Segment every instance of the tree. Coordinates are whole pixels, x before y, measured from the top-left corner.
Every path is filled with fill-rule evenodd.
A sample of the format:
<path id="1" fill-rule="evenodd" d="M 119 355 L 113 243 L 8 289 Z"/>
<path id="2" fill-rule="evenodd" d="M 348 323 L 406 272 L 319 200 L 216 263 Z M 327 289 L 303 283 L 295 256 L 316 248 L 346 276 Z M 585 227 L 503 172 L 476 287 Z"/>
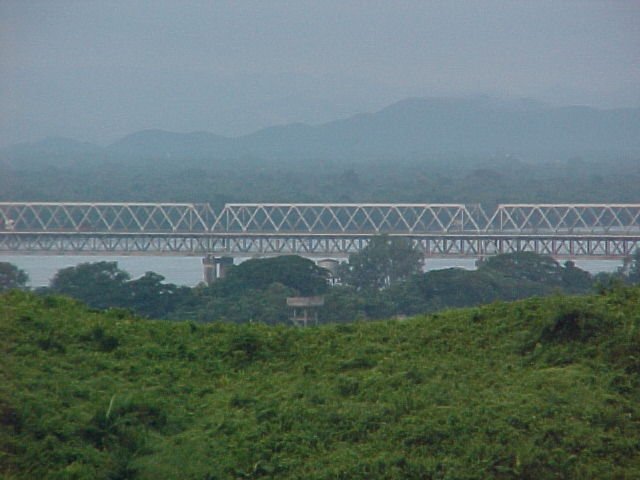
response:
<path id="1" fill-rule="evenodd" d="M 626 270 L 628 281 L 635 284 L 640 282 L 640 249 L 636 249 L 633 255 L 626 260 L 623 268 Z"/>
<path id="2" fill-rule="evenodd" d="M 530 252 L 518 252 L 489 257 L 482 260 L 479 264 L 479 270 L 491 270 L 499 272 L 512 278 L 560 286 L 563 282 L 563 270 L 561 265 L 551 257 Z"/>
<path id="3" fill-rule="evenodd" d="M 364 249 L 357 253 L 350 255 L 348 263 L 342 267 L 341 277 L 344 283 L 354 286 L 359 290 L 379 290 L 405 280 L 414 274 L 421 272 L 422 264 L 422 255 L 412 244 L 410 240 L 383 235 L 374 237 Z"/>
<path id="4" fill-rule="evenodd" d="M 633 283 L 640 283 L 640 249 L 635 252 L 632 258 L 631 264 L 629 270 L 629 280 Z"/>
<path id="5" fill-rule="evenodd" d="M 328 286 L 327 281 L 328 271 L 316 265 L 313 261 L 294 255 L 289 255 L 266 259 L 251 259 L 231 268 L 226 278 L 221 284 L 226 294 L 246 290 L 262 290 L 274 283 L 279 283 L 285 286 L 296 290 L 302 295 L 315 295 L 325 292 Z"/>
<path id="6" fill-rule="evenodd" d="M 126 283 L 130 277 L 127 272 L 119 269 L 117 262 L 104 262 L 85 263 L 59 270 L 50 283 L 50 289 L 54 292 L 70 296 L 79 300 L 94 308 L 125 307 L 127 302 L 127 294 Z"/>
<path id="7" fill-rule="evenodd" d="M 0 292 L 13 289 L 21 289 L 25 287 L 29 279 L 28 274 L 11 263 L 5 262 L 0 262 Z"/>
<path id="8" fill-rule="evenodd" d="M 337 285 L 332 287 L 325 297 L 325 305 L 320 311 L 320 317 L 323 322 L 352 322 L 356 320 L 366 318 L 365 307 L 365 297 L 349 286 Z"/>
<path id="9" fill-rule="evenodd" d="M 577 267 L 573 261 L 566 261 L 563 268 L 562 277 L 565 289 L 570 292 L 580 293 L 581 292 L 587 292 L 591 290 L 593 286 L 593 278 L 590 273 Z"/>
<path id="10" fill-rule="evenodd" d="M 186 287 L 178 287 L 177 285 L 169 283 L 163 283 L 165 277 L 154 272 L 146 272 L 143 276 L 139 278 L 126 283 L 127 295 L 125 302 L 122 306 L 131 309 L 136 313 L 140 315 L 152 318 L 164 318 L 174 311 L 188 299 L 190 295 L 190 289 Z"/>
<path id="11" fill-rule="evenodd" d="M 486 273 L 495 272 L 511 279 L 514 285 L 518 284 L 518 288 L 528 290 L 531 286 L 527 286 L 526 282 L 533 282 L 545 288 L 560 288 L 567 292 L 574 293 L 586 293 L 592 289 L 594 279 L 589 273 L 577 267 L 573 261 L 566 261 L 563 266 L 550 256 L 542 255 L 532 252 L 516 252 L 489 257 L 479 262 L 479 271 Z"/>
<path id="12" fill-rule="evenodd" d="M 329 272 L 325 269 L 317 266 L 313 261 L 294 255 L 273 258 L 248 260 L 230 268 L 225 278 L 207 286 L 196 287 L 193 291 L 192 304 L 195 308 L 191 315 L 202 321 L 223 320 L 239 323 L 248 322 L 282 323 L 288 321 L 287 297 L 299 295 L 309 296 L 323 294 L 329 289 L 327 280 Z"/>

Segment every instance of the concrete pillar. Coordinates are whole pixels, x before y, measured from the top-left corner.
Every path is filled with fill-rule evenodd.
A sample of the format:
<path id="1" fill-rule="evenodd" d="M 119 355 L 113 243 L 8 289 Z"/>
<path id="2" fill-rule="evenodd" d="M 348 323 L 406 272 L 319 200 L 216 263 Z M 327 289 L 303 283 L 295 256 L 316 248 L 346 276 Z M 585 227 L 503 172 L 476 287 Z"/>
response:
<path id="1" fill-rule="evenodd" d="M 211 284 L 219 279 L 225 278 L 229 267 L 233 265 L 233 257 L 216 257 L 213 255 L 208 255 L 202 259 L 204 274 L 204 280 L 207 284 Z"/>
<path id="2" fill-rule="evenodd" d="M 233 264 L 233 258 L 231 257 L 221 257 L 217 259 L 217 261 L 219 270 L 218 271 L 218 279 L 222 279 L 225 278 L 228 270 Z"/>
<path id="3" fill-rule="evenodd" d="M 317 261 L 317 265 L 320 267 L 325 269 L 329 272 L 329 276 L 328 280 L 331 285 L 335 285 L 339 279 L 339 266 L 340 264 L 338 260 L 332 259 L 325 259 Z"/>
<path id="4" fill-rule="evenodd" d="M 214 282 L 217 276 L 216 268 L 216 264 L 215 257 L 211 255 L 208 255 L 202 259 L 203 266 L 204 272 L 204 279 L 205 283 L 210 284 Z"/>

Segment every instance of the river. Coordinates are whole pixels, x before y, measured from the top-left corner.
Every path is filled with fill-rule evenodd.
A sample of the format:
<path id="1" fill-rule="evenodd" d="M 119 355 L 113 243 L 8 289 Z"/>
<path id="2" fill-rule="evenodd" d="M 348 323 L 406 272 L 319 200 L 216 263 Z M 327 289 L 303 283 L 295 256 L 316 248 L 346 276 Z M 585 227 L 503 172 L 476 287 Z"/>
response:
<path id="1" fill-rule="evenodd" d="M 180 285 L 194 286 L 203 280 L 203 271 L 201 257 L 159 257 L 137 256 L 80 256 L 68 255 L 62 256 L 40 255 L 0 255 L 0 261 L 12 263 L 27 272 L 30 278 L 30 286 L 35 287 L 46 286 L 58 270 L 64 268 L 87 262 L 110 261 L 118 262 L 120 268 L 130 273 L 132 278 L 136 278 L 148 271 L 153 271 L 164 276 L 168 282 Z M 439 258 L 425 260 L 425 270 L 434 270 L 455 267 L 470 269 L 475 268 L 475 259 L 443 259 Z M 621 265 L 621 261 L 615 260 L 575 260 L 577 266 L 594 274 L 603 271 L 610 272 L 615 271 Z"/>

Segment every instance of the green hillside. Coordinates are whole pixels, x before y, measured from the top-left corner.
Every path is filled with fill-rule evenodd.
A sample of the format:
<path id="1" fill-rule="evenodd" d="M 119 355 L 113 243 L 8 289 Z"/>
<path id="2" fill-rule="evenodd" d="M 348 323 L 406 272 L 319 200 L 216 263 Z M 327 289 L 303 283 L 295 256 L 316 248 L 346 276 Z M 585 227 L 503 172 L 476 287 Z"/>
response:
<path id="1" fill-rule="evenodd" d="M 2 351 L 0 386 L 0 476 L 7 479 L 51 478 L 56 479 L 210 479 L 283 478 L 318 479 L 428 478 L 443 479 L 640 478 L 640 288 L 620 289 L 597 296 L 536 299 L 447 312 L 406 320 L 301 328 L 254 325 L 176 323 L 132 318 L 119 309 L 98 314 L 69 299 L 12 292 L 0 298 L 0 344 Z"/>

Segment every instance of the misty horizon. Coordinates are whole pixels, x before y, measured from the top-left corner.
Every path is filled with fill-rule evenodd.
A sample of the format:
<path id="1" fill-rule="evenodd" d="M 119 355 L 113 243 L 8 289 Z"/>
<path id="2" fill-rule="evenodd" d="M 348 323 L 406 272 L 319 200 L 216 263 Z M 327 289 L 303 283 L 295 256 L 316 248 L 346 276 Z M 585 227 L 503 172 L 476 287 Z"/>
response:
<path id="1" fill-rule="evenodd" d="M 341 122 L 362 116 L 374 115 L 394 106 L 410 102 L 441 102 L 445 101 L 458 102 L 481 102 L 493 106 L 520 109 L 555 108 L 586 108 L 601 111 L 612 111 L 639 108 L 639 107 L 600 107 L 578 103 L 572 104 L 555 104 L 551 102 L 545 102 L 529 97 L 498 97 L 485 94 L 460 96 L 408 97 L 399 99 L 378 109 L 367 111 L 359 111 L 352 114 L 321 121 L 313 122 L 298 121 L 269 124 L 247 131 L 227 134 L 215 131 L 202 129 L 182 130 L 170 130 L 158 127 L 144 127 L 134 131 L 130 131 L 106 141 L 95 141 L 83 139 L 72 135 L 61 135 L 45 136 L 22 142 L 7 144 L 0 144 L 0 148 L 22 145 L 37 144 L 49 141 L 70 140 L 102 147 L 107 147 L 129 136 L 144 133 L 153 132 L 183 135 L 205 134 L 223 137 L 230 139 L 239 139 L 272 129 L 300 126 L 309 127 L 319 127 L 337 122 Z"/>
<path id="2" fill-rule="evenodd" d="M 364 113 L 316 125 L 299 123 L 270 126 L 245 135 L 230 137 L 204 131 L 182 133 L 159 129 L 148 129 L 131 132 L 104 146 L 62 137 L 49 138 L 35 142 L 18 144 L 0 149 L 0 160 L 16 166 L 25 161 L 50 162 L 56 157 L 59 165 L 83 159 L 152 159 L 203 161 L 226 158 L 253 158 L 275 162 L 318 159 L 335 160 L 390 158 L 409 158 L 415 155 L 442 154 L 484 155 L 497 153 L 522 156 L 531 160 L 554 157 L 558 155 L 570 157 L 587 153 L 636 154 L 640 151 L 640 108 L 601 110 L 588 107 L 555 107 L 525 99 L 504 101 L 488 97 L 405 99 L 372 113 Z"/>
<path id="3" fill-rule="evenodd" d="M 487 96 L 500 99 L 529 98 L 552 105 L 583 105 L 604 109 L 640 106 L 640 33 L 640 7 L 634 2 L 598 3 L 544 1 L 530 4 L 490 0 L 472 5 L 446 2 L 406 2 L 402 3 L 330 2 L 210 3 L 161 1 L 147 2 L 22 2 L 6 0 L 0 6 L 0 146 L 52 137 L 64 137 L 106 145 L 132 132 L 151 129 L 179 132 L 205 131 L 229 137 L 243 136 L 267 127 L 297 123 L 317 125 L 362 113 L 374 112 L 406 98 Z"/>

